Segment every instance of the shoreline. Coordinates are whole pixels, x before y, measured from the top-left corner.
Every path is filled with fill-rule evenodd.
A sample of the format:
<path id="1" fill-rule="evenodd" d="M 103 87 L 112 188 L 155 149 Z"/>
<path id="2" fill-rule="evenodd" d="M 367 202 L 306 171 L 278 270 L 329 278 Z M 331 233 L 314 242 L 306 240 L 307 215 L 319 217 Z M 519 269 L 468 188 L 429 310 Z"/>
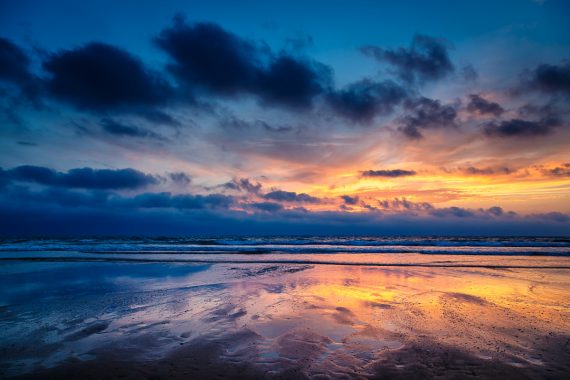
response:
<path id="1" fill-rule="evenodd" d="M 4 325 L 0 342 L 0 377 L 19 379 L 118 379 L 249 378 L 267 379 L 290 378 L 474 378 L 564 378 L 570 371 L 570 280 L 566 269 L 510 268 L 499 271 L 482 267 L 384 266 L 253 263 L 81 262 L 4 261 L 1 267 L 0 312 Z"/>

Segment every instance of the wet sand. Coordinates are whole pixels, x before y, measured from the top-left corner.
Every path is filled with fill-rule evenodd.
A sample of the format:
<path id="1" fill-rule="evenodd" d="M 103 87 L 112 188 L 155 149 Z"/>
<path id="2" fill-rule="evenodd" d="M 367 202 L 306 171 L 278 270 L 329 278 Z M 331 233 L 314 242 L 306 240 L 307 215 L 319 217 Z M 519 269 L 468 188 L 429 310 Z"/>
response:
<path id="1" fill-rule="evenodd" d="M 178 263 L 19 262 L 0 263 L 0 377 L 35 379 L 97 379 L 346 378 L 450 378 L 559 379 L 570 378 L 570 270 L 537 268 L 429 267 L 383 267 L 309 264 Z M 559 266 L 569 266 L 566 258 L 560 258 Z"/>

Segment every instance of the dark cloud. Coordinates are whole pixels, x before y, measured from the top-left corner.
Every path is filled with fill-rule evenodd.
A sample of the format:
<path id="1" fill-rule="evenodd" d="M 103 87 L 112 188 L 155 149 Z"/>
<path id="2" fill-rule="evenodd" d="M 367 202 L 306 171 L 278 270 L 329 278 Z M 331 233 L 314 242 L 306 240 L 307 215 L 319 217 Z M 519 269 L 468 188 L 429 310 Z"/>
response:
<path id="1" fill-rule="evenodd" d="M 408 95 L 408 91 L 403 87 L 391 81 L 376 82 L 369 80 L 363 80 L 358 82 L 351 84 L 340 90 L 332 92 L 327 99 L 335 112 L 351 120 L 359 122 L 366 122 L 371 120 L 377 115 L 383 115 L 391 113 L 395 107 L 403 101 Z"/>
<path id="2" fill-rule="evenodd" d="M 359 197 L 357 196 L 342 195 L 341 197 L 346 205 L 357 205 L 359 201 Z"/>
<path id="3" fill-rule="evenodd" d="M 546 213 L 532 214 L 527 216 L 528 219 L 540 219 L 548 221 L 551 221 L 559 223 L 566 223 L 570 221 L 570 215 L 561 213 L 559 212 L 548 212 L 550 213 Z"/>
<path id="4" fill-rule="evenodd" d="M 102 43 L 94 42 L 75 49 L 62 51 L 51 55 L 43 64 L 44 68 L 51 76 L 47 81 L 48 89 L 54 96 L 79 108 L 92 111 L 104 111 L 127 110 L 161 105 L 171 98 L 173 92 L 168 83 L 155 72 L 148 70 L 141 61 L 129 53 L 119 48 Z"/>
<path id="5" fill-rule="evenodd" d="M 409 48 L 389 49 L 385 49 L 374 46 L 368 46 L 361 49 L 364 54 L 371 56 L 381 62 L 385 62 L 391 65 L 396 69 L 399 76 L 404 80 L 411 83 L 429 81 L 440 79 L 446 76 L 454 71 L 454 66 L 449 58 L 448 49 L 448 45 L 442 40 L 428 36 L 419 34 L 415 35 Z"/>
<path id="6" fill-rule="evenodd" d="M 457 128 L 456 122 L 457 112 L 453 105 L 443 105 L 437 100 L 422 97 L 418 99 L 405 101 L 405 108 L 408 113 L 400 119 L 402 126 L 400 129 L 406 136 L 412 139 L 418 139 L 423 137 L 422 130 L 426 129 L 449 128 Z"/>
<path id="7" fill-rule="evenodd" d="M 119 198 L 114 201 L 112 206 L 134 208 L 172 208 L 181 210 L 192 209 L 219 208 L 222 209 L 228 209 L 234 202 L 233 197 L 221 194 L 196 195 L 190 194 L 180 194 L 176 195 L 166 192 L 160 193 L 145 193 L 137 195 L 131 198 Z"/>
<path id="8" fill-rule="evenodd" d="M 4 82 L 17 87 L 22 94 L 33 100 L 37 100 L 40 88 L 38 80 L 30 71 L 30 60 L 24 51 L 18 46 L 8 39 L 0 37 L 0 83 Z"/>
<path id="9" fill-rule="evenodd" d="M 501 105 L 495 102 L 488 101 L 477 94 L 469 94 L 470 101 L 467 106 L 467 110 L 472 113 L 477 113 L 481 115 L 489 115 L 500 116 L 504 111 Z"/>
<path id="10" fill-rule="evenodd" d="M 263 185 L 258 182 L 254 183 L 247 178 L 236 179 L 235 178 L 228 182 L 222 185 L 221 186 L 227 189 L 240 191 L 244 191 L 248 193 L 255 194 L 259 194 Z"/>
<path id="11" fill-rule="evenodd" d="M 172 58 L 172 63 L 167 67 L 178 79 L 195 86 L 202 86 L 214 92 L 230 94 L 247 90 L 251 91 L 254 83 L 258 80 L 258 76 L 262 65 L 259 48 L 251 42 L 244 40 L 213 23 L 198 23 L 191 25 L 187 24 L 179 17 L 174 20 L 174 25 L 163 30 L 155 40 L 156 44 Z"/>
<path id="12" fill-rule="evenodd" d="M 480 168 L 472 166 L 468 167 L 462 168 L 460 170 L 464 173 L 470 175 L 484 175 L 505 174 L 509 174 L 513 173 L 513 170 L 512 170 L 507 167 L 495 168 L 488 167 L 484 168 Z"/>
<path id="13" fill-rule="evenodd" d="M 330 72 L 327 66 L 307 60 L 303 61 L 286 55 L 281 55 L 273 60 L 267 69 L 262 73 L 257 92 L 263 101 L 268 103 L 283 104 L 296 107 L 307 107 L 311 105 L 314 97 L 326 91 L 330 83 Z"/>
<path id="14" fill-rule="evenodd" d="M 556 127 L 561 123 L 555 118 L 547 118 L 537 121 L 531 121 L 519 119 L 512 119 L 496 123 L 496 122 L 487 124 L 484 129 L 487 136 L 495 137 L 536 137 L 550 134 L 553 130 Z"/>
<path id="15" fill-rule="evenodd" d="M 433 205 L 427 202 L 416 202 L 410 201 L 405 198 L 396 198 L 388 200 L 378 200 L 378 207 L 385 210 L 410 211 L 428 211 L 436 209 Z"/>
<path id="16" fill-rule="evenodd" d="M 451 217 L 449 216 L 461 218 L 472 217 L 476 215 L 473 211 L 458 207 L 449 207 L 447 208 L 440 208 L 432 210 L 430 214 L 439 217 Z"/>
<path id="17" fill-rule="evenodd" d="M 320 203 L 321 201 L 320 199 L 309 195 L 305 193 L 299 193 L 280 190 L 276 190 L 263 195 L 264 198 L 275 201 L 288 202 L 311 203 L 315 204 L 316 203 Z"/>
<path id="18" fill-rule="evenodd" d="M 97 189 L 133 189 L 155 184 L 159 182 L 156 177 L 141 172 L 134 169 L 99 169 L 85 168 L 71 169 L 67 173 L 59 172 L 48 168 L 28 165 L 26 166 L 21 166 L 1 172 L 3 178 L 10 181 L 30 182 L 48 186 L 74 188 Z"/>
<path id="19" fill-rule="evenodd" d="M 295 107 L 303 107 L 310 106 L 314 97 L 327 89 L 331 81 L 329 68 L 316 62 L 292 56 L 285 52 L 274 55 L 266 45 L 259 45 L 241 38 L 213 23 L 203 23 L 187 24 L 182 18 L 176 18 L 172 26 L 163 30 L 155 40 L 156 44 L 169 55 L 172 61 L 168 66 L 169 71 L 181 82 L 187 84 L 191 91 L 198 89 L 224 95 L 235 95 L 241 93 L 255 94 L 262 102 Z"/>
<path id="20" fill-rule="evenodd" d="M 390 170 L 368 170 L 362 172 L 362 176 L 367 177 L 389 177 L 393 178 L 398 177 L 412 176 L 416 175 L 416 172 L 412 170 L 394 169 Z"/>
<path id="21" fill-rule="evenodd" d="M 95 207 L 93 208 L 105 207 L 111 195 L 104 191 L 99 190 L 87 191 L 80 191 L 70 190 L 66 188 L 58 187 L 52 187 L 39 191 L 31 191 L 28 187 L 13 185 L 3 191 L 2 196 L 9 198 L 11 202 L 21 202 L 28 205 L 34 203 L 34 204 L 57 205 L 67 208 L 84 207 Z"/>
<path id="22" fill-rule="evenodd" d="M 117 136 L 123 136 L 145 138 L 149 138 L 159 140 L 165 140 L 165 138 L 153 132 L 146 129 L 127 124 L 121 123 L 113 119 L 105 118 L 100 121 L 100 124 L 104 131 L 110 134 Z"/>
<path id="23" fill-rule="evenodd" d="M 256 202 L 258 203 L 253 203 L 249 204 L 250 207 L 257 210 L 274 213 L 283 210 L 283 206 L 281 204 L 272 202 Z"/>
<path id="24" fill-rule="evenodd" d="M 526 73 L 528 84 L 532 89 L 547 93 L 556 93 L 570 95 L 570 62 L 567 61 L 559 65 L 543 64 L 540 65 L 533 70 Z"/>
<path id="25" fill-rule="evenodd" d="M 188 185 L 191 181 L 191 177 L 187 174 L 183 172 L 175 172 L 173 173 L 169 173 L 168 175 L 171 180 L 177 183 L 184 185 Z"/>

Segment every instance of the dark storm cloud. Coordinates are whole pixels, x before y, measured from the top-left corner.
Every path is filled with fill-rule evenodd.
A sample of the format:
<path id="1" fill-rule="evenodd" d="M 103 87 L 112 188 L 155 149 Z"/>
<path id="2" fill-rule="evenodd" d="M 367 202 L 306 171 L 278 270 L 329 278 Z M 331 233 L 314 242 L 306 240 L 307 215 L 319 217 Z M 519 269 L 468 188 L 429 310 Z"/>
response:
<path id="1" fill-rule="evenodd" d="M 395 169 L 391 170 L 371 170 L 363 171 L 362 174 L 363 177 L 388 177 L 392 178 L 409 176 L 413 176 L 417 174 L 415 171 L 412 170 Z"/>
<path id="2" fill-rule="evenodd" d="M 280 190 L 276 190 L 263 195 L 264 198 L 275 201 L 288 202 L 311 203 L 316 204 L 322 201 L 320 199 L 309 195 L 305 193 L 299 193 Z"/>
<path id="3" fill-rule="evenodd" d="M 176 18 L 173 26 L 163 30 L 155 40 L 156 44 L 170 56 L 173 62 L 167 67 L 178 79 L 193 85 L 203 86 L 215 92 L 224 93 L 233 93 L 251 89 L 252 85 L 256 81 L 262 64 L 259 49 L 251 42 L 244 40 L 213 23 L 199 23 L 192 25 L 188 25 L 180 18 Z"/>
<path id="4" fill-rule="evenodd" d="M 22 94 L 33 100 L 37 100 L 40 88 L 38 79 L 30 72 L 30 60 L 24 51 L 18 46 L 8 39 L 0 37 L 0 84 L 3 82 L 17 87 Z"/>
<path id="5" fill-rule="evenodd" d="M 310 106 L 314 97 L 325 91 L 330 83 L 330 69 L 324 65 L 305 59 L 301 59 L 284 52 L 273 54 L 268 47 L 243 39 L 213 23 L 202 23 L 188 24 L 180 18 L 176 18 L 172 26 L 163 30 L 155 40 L 156 44 L 169 55 L 172 60 L 167 69 L 180 81 L 187 84 L 192 92 L 197 87 L 210 92 L 225 95 L 233 95 L 244 93 L 256 95 L 262 102 L 295 107 L 303 107 Z"/>
<path id="6" fill-rule="evenodd" d="M 43 167 L 26 165 L 3 171 L 0 174 L 6 181 L 30 182 L 48 186 L 73 188 L 96 189 L 133 189 L 155 184 L 159 182 L 157 178 L 133 169 L 100 169 L 84 168 L 72 169 L 65 173 Z"/>
<path id="7" fill-rule="evenodd" d="M 413 40 L 409 48 L 389 49 L 385 49 L 375 46 L 366 46 L 360 50 L 365 54 L 371 56 L 381 62 L 385 62 L 393 66 L 396 70 L 399 76 L 404 80 L 411 83 L 429 81 L 440 79 L 446 76 L 454 71 L 454 66 L 449 57 L 447 44 L 442 40 L 425 35 L 418 34 L 414 36 Z"/>
<path id="8" fill-rule="evenodd" d="M 51 75 L 47 80 L 47 86 L 52 95 L 81 109 L 93 111 L 109 111 L 134 109 L 160 105 L 164 104 L 172 95 L 172 89 L 158 73 L 148 70 L 140 60 L 122 49 L 103 43 L 93 42 L 75 49 L 62 51 L 51 55 L 44 61 L 43 67 Z"/>
<path id="9" fill-rule="evenodd" d="M 547 118 L 537 121 L 531 121 L 520 119 L 512 119 L 496 123 L 496 122 L 487 124 L 484 131 L 487 136 L 494 137 L 537 137 L 550 134 L 553 130 L 556 127 L 561 123 L 555 118 Z"/>
<path id="10" fill-rule="evenodd" d="M 358 82 L 351 84 L 340 90 L 331 92 L 327 99 L 335 112 L 349 119 L 359 122 L 366 122 L 371 120 L 377 115 L 383 115 L 391 113 L 395 107 L 403 101 L 408 95 L 408 91 L 403 87 L 391 81 L 376 82 L 369 80 L 363 80 Z"/>
<path id="11" fill-rule="evenodd" d="M 100 121 L 100 125 L 106 133 L 117 136 L 137 137 L 142 138 L 149 138 L 159 140 L 166 140 L 163 137 L 153 132 L 146 129 L 127 124 L 121 123 L 113 119 L 105 118 Z"/>
<path id="12" fill-rule="evenodd" d="M 567 61 L 559 65 L 543 64 L 540 65 L 533 70 L 522 75 L 529 76 L 526 79 L 530 88 L 547 93 L 554 93 L 570 95 L 570 62 Z"/>
<path id="13" fill-rule="evenodd" d="M 330 84 L 330 73 L 328 68 L 324 65 L 306 60 L 304 61 L 283 54 L 274 59 L 266 70 L 262 73 L 257 92 L 263 101 L 269 103 L 282 104 L 297 107 L 306 107 L 311 105 L 314 97 L 326 91 Z"/>
<path id="14" fill-rule="evenodd" d="M 469 95 L 470 101 L 467 106 L 467 110 L 472 113 L 477 113 L 481 115 L 489 115 L 500 116 L 504 111 L 503 107 L 499 103 L 489 101 L 476 94 Z"/>
<path id="15" fill-rule="evenodd" d="M 457 128 L 456 122 L 457 112 L 453 105 L 442 105 L 439 100 L 435 100 L 424 97 L 420 97 L 422 98 L 406 101 L 404 107 L 407 112 L 400 120 L 401 124 L 400 130 L 408 137 L 412 139 L 418 139 L 423 137 L 422 130 L 426 129 L 449 128 Z"/>
<path id="16" fill-rule="evenodd" d="M 342 195 L 341 197 L 346 205 L 354 205 L 358 204 L 359 200 L 359 197 L 357 196 Z"/>

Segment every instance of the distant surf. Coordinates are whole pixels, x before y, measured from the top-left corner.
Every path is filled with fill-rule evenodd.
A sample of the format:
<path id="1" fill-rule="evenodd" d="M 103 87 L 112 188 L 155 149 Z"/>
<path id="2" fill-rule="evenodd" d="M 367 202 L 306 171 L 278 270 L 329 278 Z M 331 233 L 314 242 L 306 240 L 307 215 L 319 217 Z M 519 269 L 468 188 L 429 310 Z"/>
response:
<path id="1" fill-rule="evenodd" d="M 164 262 L 197 263 L 253 264 L 273 263 L 283 264 L 397 266 L 518 268 L 539 268 L 570 269 L 570 239 L 565 237 L 379 237 L 313 237 L 206 237 L 164 238 L 67 238 L 4 239 L 0 241 L 0 261 L 73 262 Z"/>

